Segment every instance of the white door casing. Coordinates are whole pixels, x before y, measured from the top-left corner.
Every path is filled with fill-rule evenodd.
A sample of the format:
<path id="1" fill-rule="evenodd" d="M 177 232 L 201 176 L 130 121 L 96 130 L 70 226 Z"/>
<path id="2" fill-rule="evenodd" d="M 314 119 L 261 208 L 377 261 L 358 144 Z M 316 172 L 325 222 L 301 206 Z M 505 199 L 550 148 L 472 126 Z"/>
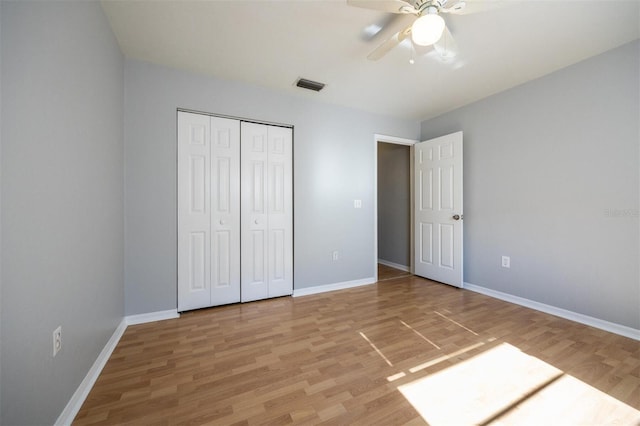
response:
<path id="1" fill-rule="evenodd" d="M 414 262 L 415 274 L 437 281 L 459 287 L 463 286 L 463 132 L 459 132 L 415 144 L 415 186 L 414 229 L 415 257 Z"/>
<path id="2" fill-rule="evenodd" d="M 292 156 L 292 129 L 288 128 L 243 122 L 241 129 L 241 257 L 241 298 L 243 302 L 292 294 L 293 290 Z"/>
<path id="3" fill-rule="evenodd" d="M 239 121 L 183 112 L 178 112 L 178 312 L 240 301 L 239 176 Z"/>

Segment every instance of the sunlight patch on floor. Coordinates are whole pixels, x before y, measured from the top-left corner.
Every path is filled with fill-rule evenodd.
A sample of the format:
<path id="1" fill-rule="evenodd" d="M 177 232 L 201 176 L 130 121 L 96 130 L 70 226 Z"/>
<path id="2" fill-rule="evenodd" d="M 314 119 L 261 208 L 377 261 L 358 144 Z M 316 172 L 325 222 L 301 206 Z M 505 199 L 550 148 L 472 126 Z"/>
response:
<path id="1" fill-rule="evenodd" d="M 425 369 L 463 354 L 467 352 L 471 351 L 480 347 L 495 340 L 495 338 L 490 338 L 485 341 L 479 342 L 454 352 L 431 360 L 413 367 L 408 370 L 412 373 L 415 373 Z"/>
<path id="2" fill-rule="evenodd" d="M 555 424 L 560 418 L 564 425 L 640 425 L 640 412 L 610 396 L 569 375 L 564 375 L 556 381 L 531 397 L 498 419 L 495 424 L 508 425 L 530 425 Z"/>
<path id="3" fill-rule="evenodd" d="M 529 424 L 533 425 L 552 424 L 561 421 L 563 425 L 576 424 L 639 424 L 640 412 L 607 395 L 552 366 L 523 352 L 511 345 L 503 343 L 446 369 L 398 387 L 404 396 L 430 425 L 508 424 L 513 425 Z"/>
<path id="4" fill-rule="evenodd" d="M 403 321 L 401 320 L 399 321 L 406 327 L 412 331 L 421 338 L 428 343 L 434 347 L 439 350 L 441 348 L 429 339 L 427 338 L 421 333 Z"/>
<path id="5" fill-rule="evenodd" d="M 393 366 L 393 365 L 389 360 L 377 347 L 363 332 L 359 332 L 359 333 L 365 340 L 375 351 L 389 366 Z"/>
<path id="6" fill-rule="evenodd" d="M 434 313 L 456 325 L 461 328 L 477 336 L 479 334 L 456 321 L 441 313 L 436 311 L 434 311 Z"/>

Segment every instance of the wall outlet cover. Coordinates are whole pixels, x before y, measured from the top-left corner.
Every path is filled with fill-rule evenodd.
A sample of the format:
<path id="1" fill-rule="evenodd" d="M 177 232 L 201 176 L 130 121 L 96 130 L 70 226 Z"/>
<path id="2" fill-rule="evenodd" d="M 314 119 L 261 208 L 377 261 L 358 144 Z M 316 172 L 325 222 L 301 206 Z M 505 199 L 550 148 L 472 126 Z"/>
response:
<path id="1" fill-rule="evenodd" d="M 61 335 L 62 331 L 61 326 L 58 326 L 53 332 L 53 356 L 55 357 L 62 347 L 62 339 Z"/>

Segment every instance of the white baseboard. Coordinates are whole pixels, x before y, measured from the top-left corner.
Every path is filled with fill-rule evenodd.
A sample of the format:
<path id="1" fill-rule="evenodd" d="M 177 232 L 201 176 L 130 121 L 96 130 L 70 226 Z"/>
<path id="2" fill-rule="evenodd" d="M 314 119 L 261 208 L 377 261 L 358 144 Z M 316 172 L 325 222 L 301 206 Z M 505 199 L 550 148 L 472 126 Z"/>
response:
<path id="1" fill-rule="evenodd" d="M 127 328 L 127 324 L 124 317 L 95 361 L 85 377 L 77 389 L 56 421 L 54 425 L 70 425 L 74 419 L 96 381 L 105 365 L 118 343 Z"/>
<path id="2" fill-rule="evenodd" d="M 99 376 L 101 372 L 117 345 L 119 341 L 129 325 L 139 324 L 162 320 L 178 318 L 180 314 L 175 310 L 167 310 L 124 317 L 99 355 L 83 380 L 56 421 L 55 426 L 70 425 L 74 419 Z"/>
<path id="3" fill-rule="evenodd" d="M 399 264 L 381 259 L 378 259 L 378 263 L 387 266 L 400 270 L 407 272 L 410 272 L 410 267 L 408 266 Z"/>
<path id="4" fill-rule="evenodd" d="M 299 289 L 295 289 L 292 296 L 295 297 L 317 294 L 332 291 L 346 289 L 360 286 L 374 284 L 376 279 L 373 277 L 368 278 L 336 283 L 305 288 Z"/>
<path id="5" fill-rule="evenodd" d="M 172 310 L 160 311 L 148 313 L 126 316 L 125 318 L 127 325 L 133 325 L 140 324 L 157 321 L 179 318 L 179 313 L 174 309 Z"/>
<path id="6" fill-rule="evenodd" d="M 640 330 L 585 315 L 553 306 L 534 301 L 472 284 L 464 282 L 464 288 L 466 289 L 492 297 L 550 314 L 600 329 L 636 340 L 640 340 Z"/>

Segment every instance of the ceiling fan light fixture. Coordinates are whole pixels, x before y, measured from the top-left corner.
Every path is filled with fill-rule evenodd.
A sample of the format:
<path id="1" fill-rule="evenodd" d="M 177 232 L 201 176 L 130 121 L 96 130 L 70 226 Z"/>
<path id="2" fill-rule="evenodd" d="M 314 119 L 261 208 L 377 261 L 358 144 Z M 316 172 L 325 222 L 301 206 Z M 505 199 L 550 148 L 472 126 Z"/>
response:
<path id="1" fill-rule="evenodd" d="M 442 35 L 445 25 L 444 19 L 437 13 L 437 9 L 429 7 L 426 14 L 420 17 L 413 23 L 411 30 L 412 39 L 415 44 L 422 46 L 427 46 L 432 45 L 438 41 Z"/>

